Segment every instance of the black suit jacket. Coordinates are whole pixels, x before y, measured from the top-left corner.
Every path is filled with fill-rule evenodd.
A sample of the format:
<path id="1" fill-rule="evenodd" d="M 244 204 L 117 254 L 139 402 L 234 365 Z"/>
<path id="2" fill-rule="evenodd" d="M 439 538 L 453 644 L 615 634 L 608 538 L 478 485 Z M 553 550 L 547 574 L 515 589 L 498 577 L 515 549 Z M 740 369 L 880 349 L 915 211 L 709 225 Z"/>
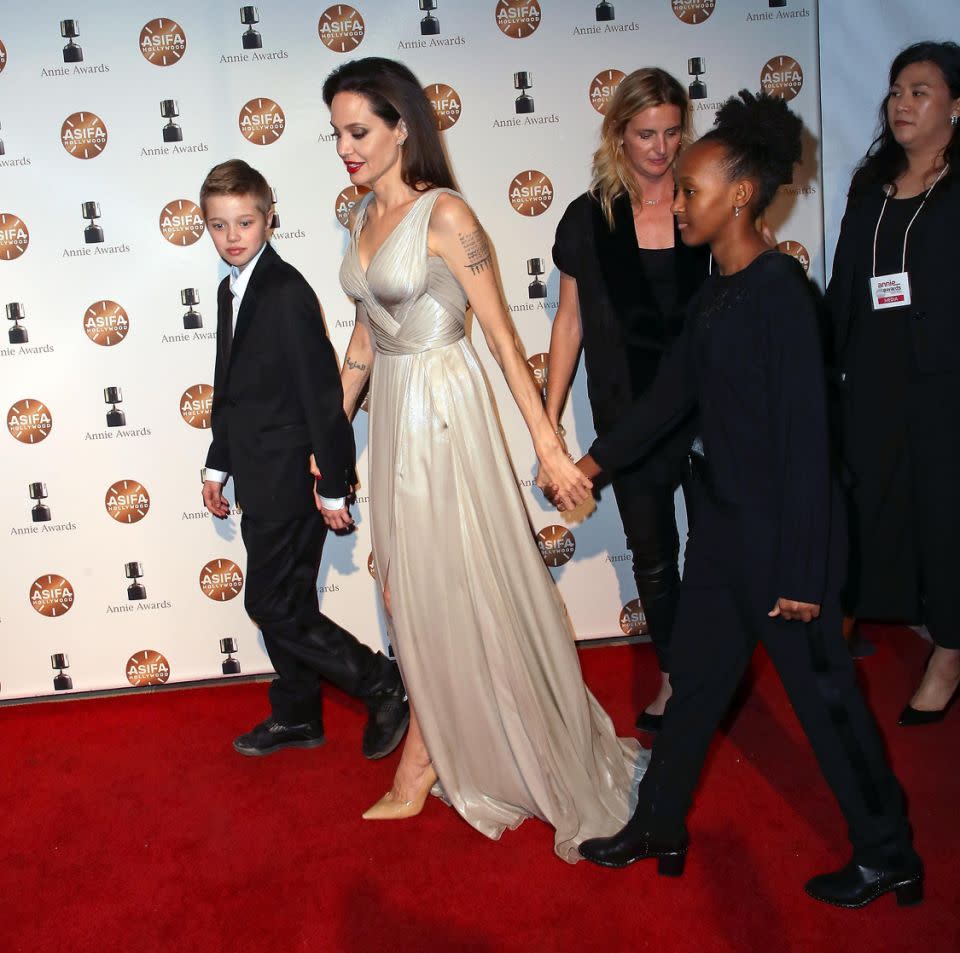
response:
<path id="1" fill-rule="evenodd" d="M 230 473 L 234 478 L 237 502 L 249 516 L 280 520 L 306 515 L 315 509 L 308 457 L 313 452 L 322 476 L 317 482 L 318 492 L 330 498 L 345 496 L 356 482 L 354 435 L 342 408 L 343 396 L 336 356 L 327 334 L 316 296 L 300 272 L 282 260 L 268 243 L 255 266 L 244 294 L 228 356 L 229 327 L 233 317 L 229 277 L 218 288 L 217 352 L 211 426 L 213 438 L 207 457 L 207 466 Z"/>

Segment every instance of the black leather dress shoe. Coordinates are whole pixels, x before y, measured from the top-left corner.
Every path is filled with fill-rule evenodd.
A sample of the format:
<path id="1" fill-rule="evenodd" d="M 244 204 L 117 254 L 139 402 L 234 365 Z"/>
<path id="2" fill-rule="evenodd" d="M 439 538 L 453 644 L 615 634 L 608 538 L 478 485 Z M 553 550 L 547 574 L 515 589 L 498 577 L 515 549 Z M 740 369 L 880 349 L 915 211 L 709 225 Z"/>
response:
<path id="1" fill-rule="evenodd" d="M 663 719 L 663 715 L 656 715 L 643 711 L 637 717 L 635 724 L 637 729 L 648 733 L 655 734 L 661 730 Z"/>
<path id="2" fill-rule="evenodd" d="M 601 866 L 621 868 L 643 859 L 654 858 L 658 859 L 658 873 L 667 876 L 679 876 L 683 874 L 688 843 L 687 836 L 670 841 L 663 840 L 648 832 L 633 832 L 628 826 L 612 837 L 586 840 L 579 845 L 579 853 L 586 859 Z"/>
<path id="3" fill-rule="evenodd" d="M 265 756 L 288 747 L 311 748 L 322 745 L 325 741 L 322 724 L 319 720 L 298 724 L 286 724 L 271 716 L 247 733 L 235 739 L 233 745 L 236 751 L 246 756 Z"/>
<path id="4" fill-rule="evenodd" d="M 924 889 L 924 875 L 922 862 L 917 856 L 909 861 L 878 868 L 859 865 L 853 860 L 836 872 L 816 876 L 806 883 L 805 890 L 812 898 L 837 906 L 847 908 L 861 908 L 887 892 L 894 891 L 899 905 L 913 905 L 922 902 Z"/>
<path id="5" fill-rule="evenodd" d="M 395 749 L 401 740 L 409 724 L 409 706 L 403 685 L 399 682 L 393 689 L 377 693 L 366 698 L 369 715 L 363 734 L 362 749 L 364 757 L 373 760 L 385 757 Z"/>

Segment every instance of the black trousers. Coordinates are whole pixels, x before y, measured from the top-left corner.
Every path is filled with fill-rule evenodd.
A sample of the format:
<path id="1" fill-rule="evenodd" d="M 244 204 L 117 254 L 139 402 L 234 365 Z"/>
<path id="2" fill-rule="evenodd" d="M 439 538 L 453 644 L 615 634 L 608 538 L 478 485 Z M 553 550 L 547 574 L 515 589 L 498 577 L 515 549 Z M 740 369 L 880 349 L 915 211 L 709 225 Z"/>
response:
<path id="1" fill-rule="evenodd" d="M 673 633 L 671 681 L 673 689 L 653 750 L 650 766 L 640 784 L 638 806 L 631 824 L 669 838 L 680 836 L 712 738 L 758 642 L 762 641 L 779 675 L 829 785 L 847 821 L 855 855 L 861 863 L 872 864 L 913 852 L 901 789 L 888 763 L 879 731 L 856 682 L 853 665 L 842 634 L 839 585 L 833 586 L 817 621 L 808 624 L 767 617 L 779 595 L 773 584 L 776 522 L 719 509 L 702 495 L 697 528 L 687 547 L 686 566 Z M 845 564 L 845 541 L 841 531 L 832 542 L 828 573 Z"/>
<path id="2" fill-rule="evenodd" d="M 396 665 L 381 653 L 375 652 L 319 611 L 316 581 L 327 529 L 318 511 L 300 519 L 277 521 L 258 519 L 243 514 L 241 531 L 248 556 L 244 607 L 261 629 L 269 657 L 277 675 L 270 687 L 269 696 L 274 716 L 283 723 L 296 724 L 320 719 L 320 678 L 326 679 L 352 696 L 365 697 L 396 685 L 399 677 Z"/>
<path id="3" fill-rule="evenodd" d="M 671 638 L 680 590 L 679 559 L 680 546 L 675 513 L 675 485 L 652 486 L 628 471 L 611 482 L 626 537 L 627 547 L 631 551 L 633 575 L 661 672 L 671 673 Z M 692 491 L 702 463 L 700 455 L 690 454 L 687 471 L 682 482 L 689 530 L 693 529 L 696 516 L 696 493 Z"/>

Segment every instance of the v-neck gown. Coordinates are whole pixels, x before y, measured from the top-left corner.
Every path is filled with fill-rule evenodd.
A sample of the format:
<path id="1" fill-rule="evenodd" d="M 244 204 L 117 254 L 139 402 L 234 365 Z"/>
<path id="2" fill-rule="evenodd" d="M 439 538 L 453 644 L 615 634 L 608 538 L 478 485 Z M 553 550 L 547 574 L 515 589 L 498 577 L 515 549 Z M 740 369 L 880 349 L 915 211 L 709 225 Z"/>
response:
<path id="1" fill-rule="evenodd" d="M 532 815 L 555 827 L 555 850 L 561 858 L 574 863 L 581 840 L 615 833 L 631 815 L 634 787 L 650 756 L 634 739 L 618 739 L 608 716 L 583 683 L 570 620 L 536 544 L 508 455 L 486 376 L 464 328 L 467 297 L 441 258 L 428 255 L 427 234 L 432 209 L 443 188 L 421 195 L 373 257 L 365 274 L 356 248 L 371 194 L 361 204 L 340 275 L 344 290 L 361 305 L 357 315 L 369 331 L 375 350 L 369 397 L 369 451 L 372 540 L 376 577 L 390 587 L 392 615 L 389 634 L 439 782 L 436 789 L 475 829 L 494 839 Z"/>

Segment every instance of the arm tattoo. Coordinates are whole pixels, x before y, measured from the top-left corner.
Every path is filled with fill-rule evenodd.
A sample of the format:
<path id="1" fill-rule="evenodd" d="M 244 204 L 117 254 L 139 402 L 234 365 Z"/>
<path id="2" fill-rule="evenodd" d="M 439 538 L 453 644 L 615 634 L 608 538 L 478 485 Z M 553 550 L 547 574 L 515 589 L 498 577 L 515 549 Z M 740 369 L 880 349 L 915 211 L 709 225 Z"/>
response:
<path id="1" fill-rule="evenodd" d="M 351 358 L 347 357 L 346 362 L 347 367 L 352 370 L 367 371 L 367 365 L 361 362 L 352 360 Z"/>
<path id="2" fill-rule="evenodd" d="M 477 228 L 476 230 L 466 235 L 461 233 L 458 237 L 467 258 L 467 263 L 465 267 L 469 268 L 472 274 L 476 275 L 484 271 L 491 263 L 491 250 L 485 234 L 481 228 Z"/>

